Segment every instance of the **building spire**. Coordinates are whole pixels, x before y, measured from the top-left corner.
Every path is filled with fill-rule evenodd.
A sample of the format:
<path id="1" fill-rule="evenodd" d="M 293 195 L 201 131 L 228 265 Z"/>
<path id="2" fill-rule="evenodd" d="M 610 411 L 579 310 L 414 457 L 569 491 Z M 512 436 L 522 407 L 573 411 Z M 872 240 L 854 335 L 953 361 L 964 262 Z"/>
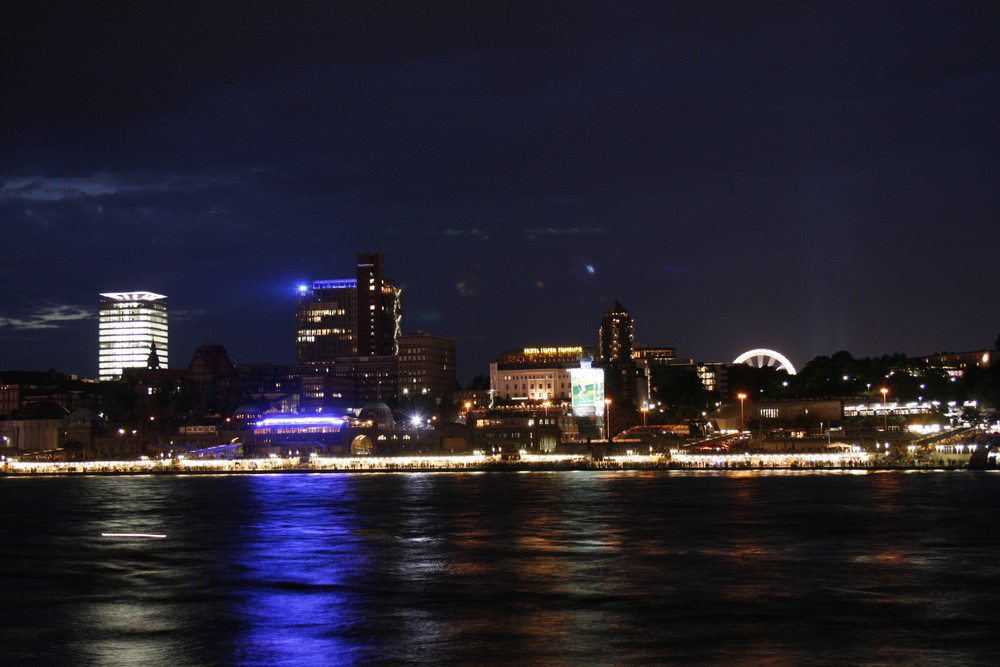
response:
<path id="1" fill-rule="evenodd" d="M 160 369 L 160 362 L 155 343 L 150 344 L 150 351 L 149 355 L 147 359 L 147 369 Z"/>

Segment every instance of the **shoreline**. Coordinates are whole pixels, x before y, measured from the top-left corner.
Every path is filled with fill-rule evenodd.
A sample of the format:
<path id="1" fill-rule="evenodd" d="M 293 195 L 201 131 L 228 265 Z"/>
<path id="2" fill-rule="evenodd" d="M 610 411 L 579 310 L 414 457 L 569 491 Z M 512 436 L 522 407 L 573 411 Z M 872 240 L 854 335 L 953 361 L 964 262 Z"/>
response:
<path id="1" fill-rule="evenodd" d="M 862 466 L 816 465 L 779 465 L 767 466 L 745 465 L 706 465 L 614 463 L 593 462 L 585 465 L 551 465 L 504 463 L 468 466 L 421 466 L 413 465 L 350 467 L 326 467 L 226 468 L 185 468 L 125 469 L 121 470 L 65 468 L 59 469 L 0 470 L 1 477 L 141 476 L 205 475 L 209 476 L 232 475 L 280 475 L 426 473 L 484 473 L 561 472 L 689 472 L 715 473 L 794 472 L 832 472 L 855 473 L 990 471 L 996 468 L 979 469 L 966 466 L 912 465 L 881 464 Z"/>

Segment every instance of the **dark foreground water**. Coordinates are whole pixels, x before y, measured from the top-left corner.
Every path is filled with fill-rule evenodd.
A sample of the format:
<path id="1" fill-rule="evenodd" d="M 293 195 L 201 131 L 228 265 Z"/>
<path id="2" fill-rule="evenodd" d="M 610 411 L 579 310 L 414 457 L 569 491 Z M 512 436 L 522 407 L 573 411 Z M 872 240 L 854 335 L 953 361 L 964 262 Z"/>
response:
<path id="1" fill-rule="evenodd" d="M 444 473 L 0 478 L 0 663 L 85 665 L 330 664 L 645 664 L 668 663 L 753 664 L 995 664 L 1000 646 L 1000 555 L 996 504 L 1000 494 L 1000 474 L 971 472 L 805 473 L 646 472 Z M 164 533 L 163 539 L 102 537 L 102 533 Z"/>

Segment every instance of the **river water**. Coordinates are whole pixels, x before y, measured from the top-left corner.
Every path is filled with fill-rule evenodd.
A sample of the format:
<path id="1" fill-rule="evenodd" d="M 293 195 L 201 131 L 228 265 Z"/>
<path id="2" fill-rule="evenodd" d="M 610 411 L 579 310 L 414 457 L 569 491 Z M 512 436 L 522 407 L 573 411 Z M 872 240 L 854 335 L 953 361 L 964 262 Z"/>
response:
<path id="1" fill-rule="evenodd" d="M 0 477 L 0 663 L 96 665 L 578 664 L 995 664 L 1000 642 L 1000 536 L 997 525 L 1000 472 L 789 472 L 566 471 L 562 472 L 497 472 L 29 477 Z"/>

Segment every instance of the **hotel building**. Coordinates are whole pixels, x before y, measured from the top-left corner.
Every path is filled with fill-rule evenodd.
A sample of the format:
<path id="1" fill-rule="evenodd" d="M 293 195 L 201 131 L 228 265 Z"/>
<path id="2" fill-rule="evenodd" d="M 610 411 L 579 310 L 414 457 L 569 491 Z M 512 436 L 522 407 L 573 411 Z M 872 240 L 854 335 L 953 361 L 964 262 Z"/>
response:
<path id="1" fill-rule="evenodd" d="M 109 381 L 119 379 L 126 368 L 167 368 L 169 364 L 168 353 L 168 322 L 166 296 L 150 292 L 139 291 L 135 292 L 112 292 L 100 294 L 99 329 L 99 380 Z"/>
<path id="2" fill-rule="evenodd" d="M 595 353 L 594 346 L 575 346 L 571 347 L 534 347 L 508 351 L 502 354 L 491 364 L 490 371 L 491 392 L 495 398 L 510 400 L 534 400 L 562 402 L 571 400 L 571 369 L 579 369 L 581 360 L 592 360 Z"/>

